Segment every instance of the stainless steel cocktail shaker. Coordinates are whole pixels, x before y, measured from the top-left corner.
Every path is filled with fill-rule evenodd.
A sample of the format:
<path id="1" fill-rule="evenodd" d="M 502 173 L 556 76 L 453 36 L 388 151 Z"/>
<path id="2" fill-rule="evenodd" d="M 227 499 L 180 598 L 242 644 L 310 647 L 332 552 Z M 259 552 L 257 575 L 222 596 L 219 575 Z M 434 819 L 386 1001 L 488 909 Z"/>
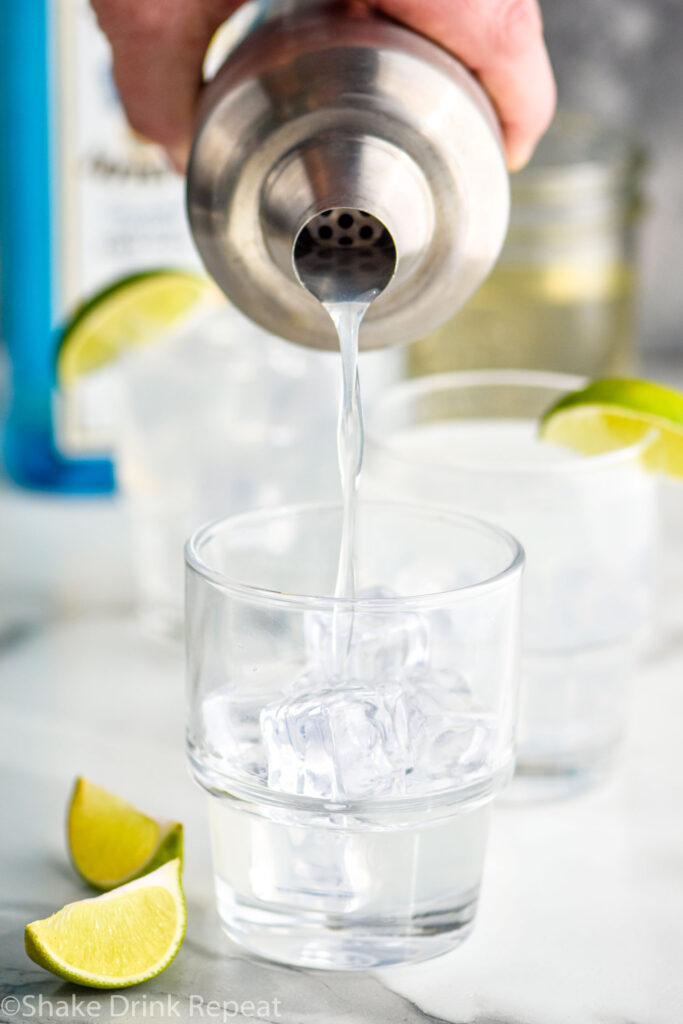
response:
<path id="1" fill-rule="evenodd" d="M 187 199 L 192 232 L 205 265 L 233 303 L 271 332 L 313 347 L 336 348 L 336 333 L 322 305 L 301 286 L 293 254 L 305 231 L 308 247 L 365 247 L 371 260 L 373 235 L 388 233 L 397 255 L 394 278 L 372 304 L 361 332 L 361 348 L 369 349 L 416 339 L 452 316 L 485 277 L 499 253 L 507 227 L 509 190 L 498 122 L 486 95 L 466 69 L 439 46 L 359 4 L 324 0 L 255 4 L 256 20 L 207 87 L 188 170 Z"/>

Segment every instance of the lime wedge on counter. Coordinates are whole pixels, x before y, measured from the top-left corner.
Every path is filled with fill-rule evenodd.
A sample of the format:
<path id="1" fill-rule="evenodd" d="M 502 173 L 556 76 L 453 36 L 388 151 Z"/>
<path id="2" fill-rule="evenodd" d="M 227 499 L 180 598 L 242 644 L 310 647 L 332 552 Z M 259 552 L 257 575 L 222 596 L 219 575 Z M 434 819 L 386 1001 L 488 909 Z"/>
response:
<path id="1" fill-rule="evenodd" d="M 121 351 L 150 342 L 178 324 L 202 303 L 218 296 L 217 289 L 207 278 L 192 272 L 169 269 L 161 269 L 129 276 L 113 284 L 81 306 L 65 329 L 61 339 L 57 356 L 57 375 L 60 384 L 68 386 L 81 376 L 114 360 Z"/>
<path id="2" fill-rule="evenodd" d="M 99 890 L 109 890 L 144 875 L 172 859 L 182 860 L 183 832 L 182 825 L 174 821 L 157 820 L 142 813 L 125 801 L 83 778 L 77 778 L 68 812 L 67 831 L 69 851 L 76 870 L 89 883 Z"/>
<path id="3" fill-rule="evenodd" d="M 540 426 L 540 436 L 546 440 L 589 455 L 602 453 L 636 443 L 651 432 L 654 440 L 643 449 L 642 460 L 644 467 L 674 477 L 683 478 L 683 393 L 653 382 L 638 379 L 612 378 L 592 382 L 582 389 L 565 395 L 544 414 Z"/>
<path id="4" fill-rule="evenodd" d="M 168 966 L 182 944 L 186 925 L 186 912 L 180 877 L 180 860 L 176 858 L 152 873 L 103 895 L 69 904 L 50 917 L 26 925 L 25 946 L 28 956 L 42 967 L 63 979 L 95 988 L 118 988 L 136 984 L 156 976 Z"/>

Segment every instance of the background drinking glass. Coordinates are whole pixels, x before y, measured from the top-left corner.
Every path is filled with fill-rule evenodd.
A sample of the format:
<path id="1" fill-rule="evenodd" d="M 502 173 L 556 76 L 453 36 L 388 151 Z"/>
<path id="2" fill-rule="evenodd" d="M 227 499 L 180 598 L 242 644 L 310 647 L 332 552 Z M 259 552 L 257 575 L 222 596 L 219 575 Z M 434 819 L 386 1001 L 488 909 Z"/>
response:
<path id="1" fill-rule="evenodd" d="M 117 475 L 130 521 L 141 618 L 153 632 L 183 637 L 183 544 L 198 523 L 252 509 L 305 501 L 338 500 L 339 474 L 334 454 L 341 364 L 337 353 L 318 352 L 288 343 L 262 330 L 227 303 L 211 307 L 155 343 L 131 349 L 103 372 L 114 376 L 117 402 Z M 364 392 L 370 396 L 381 382 L 398 379 L 401 363 L 394 351 L 362 354 L 360 361 Z"/>
<path id="2" fill-rule="evenodd" d="M 227 934 L 257 953 L 286 962 L 327 968 L 353 968 L 423 959 L 451 949 L 469 932 L 477 903 L 491 799 L 511 775 L 518 678 L 519 592 L 523 555 L 515 540 L 502 530 L 459 515 L 438 510 L 370 503 L 359 507 L 356 540 L 356 599 L 333 599 L 342 516 L 341 507 L 314 505 L 247 514 L 201 528 L 187 545 L 188 751 L 193 774 L 209 794 L 218 911 Z"/>
<path id="3" fill-rule="evenodd" d="M 420 500 L 473 514 L 504 526 L 520 539 L 527 557 L 524 592 L 522 685 L 518 731 L 517 780 L 511 794 L 524 795 L 523 780 L 531 784 L 525 795 L 557 795 L 590 782 L 609 763 L 623 728 L 629 676 L 650 617 L 653 598 L 655 524 L 655 481 L 639 467 L 642 444 L 587 458 L 537 440 L 538 419 L 560 395 L 581 385 L 581 379 L 564 375 L 516 371 L 483 371 L 427 377 L 391 388 L 370 413 L 367 447 L 367 476 L 371 490 L 408 500 L 420 495 Z"/>

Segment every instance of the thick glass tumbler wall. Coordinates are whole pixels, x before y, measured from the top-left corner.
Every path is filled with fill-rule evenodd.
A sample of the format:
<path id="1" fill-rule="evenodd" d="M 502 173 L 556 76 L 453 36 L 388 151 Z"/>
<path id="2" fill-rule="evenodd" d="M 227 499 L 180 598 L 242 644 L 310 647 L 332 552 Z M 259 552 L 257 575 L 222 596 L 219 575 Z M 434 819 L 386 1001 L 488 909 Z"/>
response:
<path id="1" fill-rule="evenodd" d="M 519 591 L 523 555 L 516 541 L 503 531 L 458 514 L 372 502 L 359 508 L 355 548 L 356 598 L 334 599 L 342 510 L 333 506 L 306 506 L 244 515 L 202 528 L 187 545 L 188 751 L 194 775 L 209 794 L 218 909 L 225 929 L 234 939 L 262 955 L 287 962 L 332 968 L 364 967 L 429 957 L 452 947 L 467 934 L 475 911 L 481 876 L 490 802 L 512 772 L 518 669 Z"/>

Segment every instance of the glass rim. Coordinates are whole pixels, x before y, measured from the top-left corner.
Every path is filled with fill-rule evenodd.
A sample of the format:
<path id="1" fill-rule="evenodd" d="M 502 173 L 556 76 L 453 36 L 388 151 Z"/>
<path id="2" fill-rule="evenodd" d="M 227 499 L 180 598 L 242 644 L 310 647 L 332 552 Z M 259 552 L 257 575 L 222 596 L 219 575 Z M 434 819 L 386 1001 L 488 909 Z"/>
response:
<path id="1" fill-rule="evenodd" d="M 366 450 L 372 448 L 406 466 L 415 466 L 414 460 L 403 456 L 394 444 L 380 440 L 373 426 L 373 417 L 400 400 L 410 399 L 438 391 L 444 392 L 476 387 L 557 387 L 561 390 L 572 391 L 584 386 L 590 381 L 588 377 L 555 371 L 516 369 L 483 369 L 430 374 L 397 383 L 378 395 L 370 406 L 365 429 Z M 518 462 L 488 460 L 484 462 L 451 461 L 447 463 L 422 459 L 420 463 L 431 471 L 486 474 L 496 470 L 511 474 L 538 475 L 572 475 L 592 472 L 629 461 L 643 452 L 656 436 L 656 431 L 650 430 L 637 441 L 597 454 L 578 454 L 578 458 L 554 463 L 540 463 L 522 460 Z M 450 422 L 447 418 L 433 422 Z"/>
<path id="2" fill-rule="evenodd" d="M 504 567 L 486 578 L 473 583 L 424 594 L 383 597 L 336 597 L 332 595 L 311 595 L 288 593 L 234 579 L 210 566 L 201 556 L 201 545 L 211 532 L 219 528 L 236 528 L 308 514 L 343 510 L 342 502 L 307 502 L 248 511 L 210 521 L 197 528 L 188 539 L 184 548 L 186 568 L 192 570 L 202 579 L 227 595 L 260 603 L 301 610 L 340 608 L 359 609 L 369 612 L 385 613 L 439 606 L 497 589 L 508 580 L 520 575 L 525 561 L 524 549 L 517 539 L 504 528 L 468 514 L 428 505 L 382 500 L 358 502 L 361 508 L 378 507 L 416 513 L 433 519 L 446 520 L 503 541 L 510 557 Z"/>

